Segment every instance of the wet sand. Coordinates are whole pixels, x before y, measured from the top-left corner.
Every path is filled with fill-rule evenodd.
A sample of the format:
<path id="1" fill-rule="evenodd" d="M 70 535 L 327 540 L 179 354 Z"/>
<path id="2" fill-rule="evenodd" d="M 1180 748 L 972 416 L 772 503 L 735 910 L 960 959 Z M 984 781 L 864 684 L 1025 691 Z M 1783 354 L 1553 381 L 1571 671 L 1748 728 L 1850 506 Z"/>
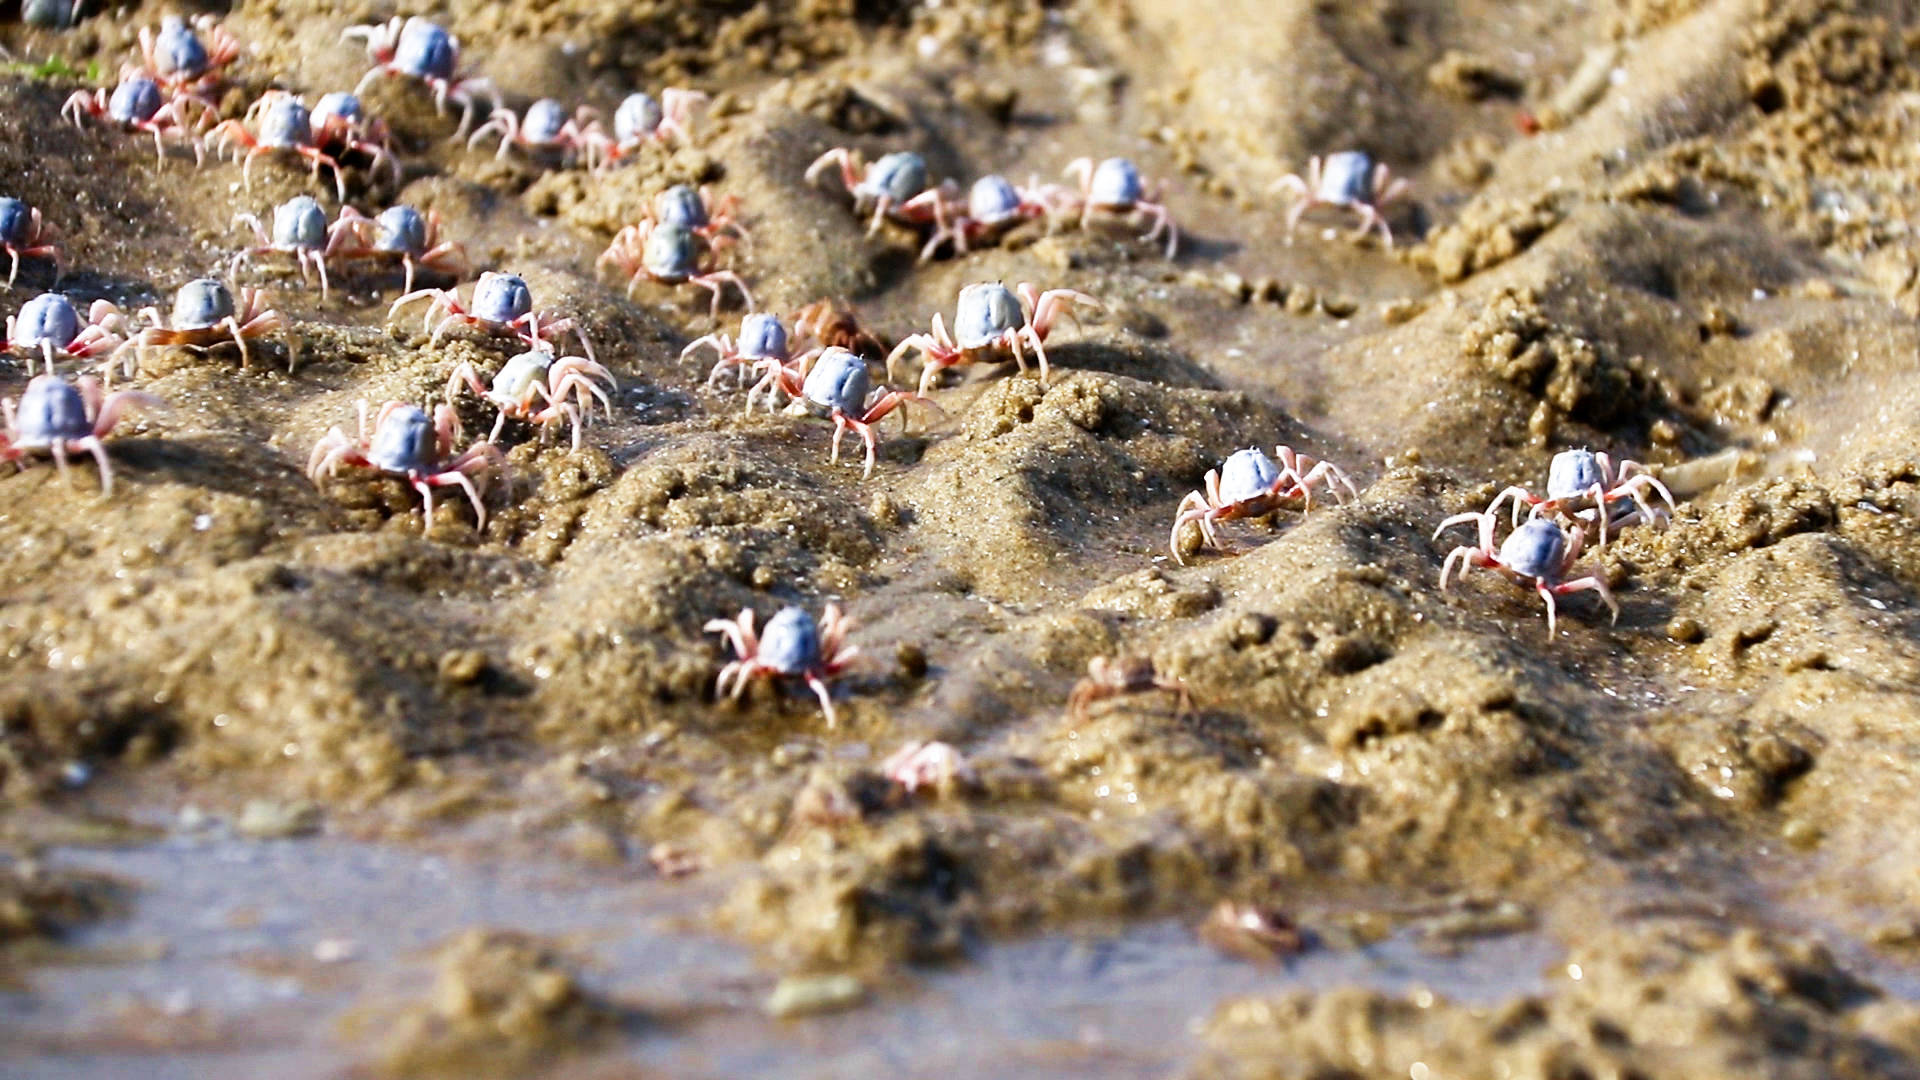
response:
<path id="1" fill-rule="evenodd" d="M 484 531 L 456 494 L 427 522 L 403 483 L 345 474 L 320 491 L 302 473 L 312 446 L 360 401 L 436 399 L 459 362 L 491 374 L 515 348 L 466 331 L 431 346 L 415 313 L 387 322 L 399 272 L 343 269 L 327 303 L 272 259 L 241 273 L 292 320 L 243 373 L 231 353 L 161 349 L 130 383 L 170 403 L 114 433 L 115 493 L 45 466 L 0 478 L 0 977 L 22 1075 L 513 1075 L 971 1073 L 1238 1076 L 1904 1076 L 1920 1074 L 1920 847 L 1906 837 L 1920 753 L 1916 298 L 1913 12 L 1899 3 L 1289 4 L 870 7 L 555 4 L 532 9 L 457 1 L 436 12 L 517 108 L 543 94 L 610 110 L 629 89 L 687 85 L 716 95 L 691 146 L 649 146 L 605 177 L 457 144 L 418 86 L 383 79 L 365 95 L 403 149 L 404 182 L 349 169 L 349 203 L 434 207 L 481 269 L 511 270 L 589 331 L 619 390 L 578 453 L 509 422 L 510 486 L 493 490 Z M 712 329 L 704 294 L 594 273 L 609 237 L 677 181 L 736 196 L 750 237 L 731 261 L 767 311 L 841 297 L 887 342 L 924 329 L 976 280 L 1079 289 L 1102 303 L 1047 339 L 1052 379 L 974 364 L 932 391 L 945 416 L 887 417 L 874 476 L 827 461 L 828 423 L 742 409 L 679 350 Z M 151 141 L 58 121 L 74 80 L 13 75 L 0 84 L 0 177 L 61 229 L 72 297 L 157 305 L 247 241 L 231 217 L 332 188 L 286 162 L 156 164 Z M 923 233 L 894 224 L 869 237 L 836 184 L 807 184 L 805 167 L 830 146 L 921 152 L 937 177 L 1055 177 L 1075 157 L 1125 154 L 1170 184 L 1183 245 L 1171 262 L 1122 222 L 1021 226 L 994 247 L 915 265 Z M 1469 532 L 1430 533 L 1578 446 L 1650 465 L 1681 503 L 1668 528 L 1631 528 L 1579 563 L 1614 589 L 1617 623 L 1591 593 L 1564 597 L 1550 637 L 1537 594 L 1482 570 L 1439 592 L 1441 561 Z M 741 705 L 713 700 L 726 650 L 707 619 L 838 601 L 860 624 L 830 730 L 804 688 L 757 683 Z M 1220 526 L 1226 551 L 1167 551 L 1176 506 L 1237 448 L 1280 444 L 1344 466 L 1360 497 Z M 310 95 L 353 85 L 367 61 L 339 30 L 389 12 L 284 0 L 235 6 L 226 23 L 250 47 L 220 105 L 228 116 L 273 84 Z M 1356 147 L 1413 181 L 1389 250 L 1321 210 L 1289 241 L 1276 179 Z M 116 67 L 159 6 L 51 32 L 6 26 L 13 54 Z M 1206 946 L 1198 929 L 1222 898 L 1287 915 L 1304 949 L 1262 965 Z M 1115 697 L 1074 723 L 1065 702 L 1092 657 L 1141 654 L 1193 693 Z M 925 738 L 957 746 L 975 779 L 909 795 L 879 775 L 889 753 Z M 6 312 L 51 283 L 48 264 L 28 260 Z M 769 1019 L 773 994 L 841 1012 Z M 648 853 L 667 849 L 696 873 L 668 878 Z M 464 398 L 469 433 L 494 416 Z"/>

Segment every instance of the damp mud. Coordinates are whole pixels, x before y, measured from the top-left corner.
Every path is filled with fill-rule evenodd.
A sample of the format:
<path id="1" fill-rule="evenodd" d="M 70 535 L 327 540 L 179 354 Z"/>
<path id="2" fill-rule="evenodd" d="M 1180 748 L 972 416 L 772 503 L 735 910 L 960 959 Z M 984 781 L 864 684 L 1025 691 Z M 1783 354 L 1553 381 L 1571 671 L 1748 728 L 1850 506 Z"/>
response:
<path id="1" fill-rule="evenodd" d="M 437 402 L 460 363 L 490 377 L 519 347 L 462 327 L 430 342 L 393 266 L 343 263 L 327 300 L 271 255 L 238 270 L 288 321 L 248 350 L 159 347 L 116 382 L 162 398 L 108 436 L 115 490 L 37 459 L 0 478 L 0 1010 L 10 1076 L 971 1075 L 1263 1077 L 1920 1077 L 1920 840 L 1920 534 L 1920 8 L 1888 0 L 1631 0 L 1502 4 L 1429 0 L 877 4 L 443 3 L 431 9 L 253 0 L 213 9 L 245 47 L 215 105 L 231 119 L 269 87 L 308 95 L 354 86 L 369 62 L 343 28 L 418 13 L 443 22 L 516 110 L 544 95 L 610 112 L 629 90 L 686 87 L 712 95 L 688 142 L 649 142 L 608 173 L 450 139 L 459 120 L 405 78 L 368 84 L 405 172 L 347 168 L 348 203 L 370 214 L 401 200 L 436 212 L 477 269 L 523 274 L 539 307 L 576 320 L 617 382 L 577 449 L 510 420 L 483 528 L 456 487 L 438 488 L 430 520 L 404 482 L 347 467 L 317 487 L 308 454 L 363 401 Z M 232 219 L 307 192 L 336 210 L 331 180 L 270 156 L 242 168 L 59 116 L 91 65 L 108 81 L 168 7 L 144 3 L 53 30 L 5 24 L 0 179 L 59 229 L 64 293 L 137 312 L 253 244 Z M 756 410 L 681 349 L 740 320 L 696 289 L 622 280 L 595 259 L 673 183 L 733 197 L 748 238 L 718 257 L 776 314 L 835 299 L 886 345 L 927 329 L 973 281 L 1074 289 L 1098 299 L 1051 328 L 1047 380 L 1009 364 L 964 364 L 883 423 L 871 478 L 823 419 Z M 870 235 L 834 176 L 809 183 L 808 164 L 838 147 L 921 153 L 934 177 L 1056 181 L 1074 158 L 1125 155 L 1167 186 L 1178 256 L 1112 214 L 1027 222 L 967 253 L 916 261 L 927 231 L 891 221 Z M 1646 465 L 1678 502 L 1667 526 L 1623 528 L 1574 568 L 1612 591 L 1563 595 L 1550 633 L 1539 594 L 1486 569 L 1440 578 L 1473 529 L 1434 530 L 1581 446 Z M 707 621 L 836 603 L 860 655 L 833 680 L 834 725 L 798 681 L 752 680 L 738 702 L 715 695 L 730 649 Z M 1218 548 L 1169 532 L 1183 498 L 1237 449 L 1283 445 L 1345 469 L 1358 494 L 1217 524 Z M 1386 211 L 1393 247 L 1322 207 L 1289 236 L 1281 177 L 1356 148 L 1412 183 Z M 1068 702 L 1096 658 L 1143 657 L 1166 687 Z M 951 745 L 959 763 L 910 788 L 888 759 L 915 741 Z M 26 258 L 4 311 L 55 284 L 48 260 Z M 469 438 L 491 430 L 494 410 L 463 392 L 456 411 Z M 0 397 L 19 397 L 31 372 L 20 354 L 0 366 Z M 911 353 L 889 383 L 918 385 Z"/>

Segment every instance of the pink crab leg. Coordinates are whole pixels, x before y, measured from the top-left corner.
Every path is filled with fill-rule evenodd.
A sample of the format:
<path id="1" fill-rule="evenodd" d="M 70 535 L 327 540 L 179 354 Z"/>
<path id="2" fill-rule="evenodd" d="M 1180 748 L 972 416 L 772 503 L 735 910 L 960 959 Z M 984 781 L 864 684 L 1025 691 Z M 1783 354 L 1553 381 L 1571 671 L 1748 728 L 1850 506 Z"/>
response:
<path id="1" fill-rule="evenodd" d="M 102 498 L 110 496 L 112 492 L 112 470 L 105 447 L 101 439 L 96 436 L 89 436 L 75 442 L 75 445 L 90 452 L 97 463 L 102 485 Z"/>
<path id="2" fill-rule="evenodd" d="M 826 720 L 827 726 L 830 730 L 836 726 L 836 716 L 831 702 L 829 690 L 823 680 L 816 674 L 810 671 L 805 676 L 808 685 L 814 692 L 820 701 Z"/>

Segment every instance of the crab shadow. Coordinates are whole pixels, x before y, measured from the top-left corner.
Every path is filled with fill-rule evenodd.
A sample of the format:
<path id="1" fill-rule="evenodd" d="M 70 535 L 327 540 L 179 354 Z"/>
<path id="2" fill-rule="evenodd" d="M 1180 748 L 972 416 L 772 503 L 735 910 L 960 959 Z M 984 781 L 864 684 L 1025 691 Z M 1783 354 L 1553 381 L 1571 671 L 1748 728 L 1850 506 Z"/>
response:
<path id="1" fill-rule="evenodd" d="M 1222 385 L 1211 373 L 1179 352 L 1147 342 L 1129 343 L 1125 346 L 1098 341 L 1077 341 L 1050 346 L 1048 352 L 1050 366 L 1060 371 L 1088 371 L 1126 377 L 1178 389 L 1220 390 Z"/>

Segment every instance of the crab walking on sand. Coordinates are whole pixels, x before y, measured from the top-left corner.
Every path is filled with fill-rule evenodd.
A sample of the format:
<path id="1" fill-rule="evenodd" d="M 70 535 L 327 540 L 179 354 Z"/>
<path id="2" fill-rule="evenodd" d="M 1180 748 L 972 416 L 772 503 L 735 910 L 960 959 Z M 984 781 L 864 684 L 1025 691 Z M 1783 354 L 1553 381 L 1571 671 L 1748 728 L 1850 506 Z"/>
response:
<path id="1" fill-rule="evenodd" d="M 52 373 L 57 354 L 80 360 L 111 353 L 124 343 L 125 317 L 113 303 L 103 299 L 93 301 L 84 320 L 66 294 L 48 292 L 28 300 L 16 315 L 6 318 L 6 352 L 41 353 L 47 373 Z"/>
<path id="2" fill-rule="evenodd" d="M 1131 219 L 1147 218 L 1153 225 L 1140 239 L 1151 241 L 1166 233 L 1166 258 L 1175 258 L 1180 230 L 1163 201 L 1164 182 L 1157 181 L 1149 185 L 1131 159 L 1115 157 L 1102 160 L 1096 166 L 1091 158 L 1076 159 L 1065 168 L 1064 174 L 1078 179 L 1079 191 L 1066 210 L 1070 213 L 1077 212 L 1084 230 L 1095 212 Z"/>
<path id="3" fill-rule="evenodd" d="M 530 288 L 523 278 L 514 274 L 484 271 L 473 287 L 470 306 L 463 304 L 454 289 L 426 289 L 409 292 L 393 301 L 387 317 L 391 320 L 401 307 L 422 299 L 429 300 L 423 326 L 434 346 L 449 328 L 463 323 L 491 334 L 516 336 L 532 348 L 556 349 L 559 338 L 570 330 L 579 341 L 587 357 L 598 362 L 591 342 L 572 318 L 558 318 L 535 310 Z"/>
<path id="4" fill-rule="evenodd" d="M 596 269 L 610 263 L 628 280 L 627 290 L 629 297 L 640 281 L 648 280 L 667 285 L 691 284 L 711 291 L 710 317 L 717 320 L 724 287 L 730 285 L 739 292 L 747 312 L 754 311 L 755 303 L 745 283 L 731 270 L 703 270 L 701 257 L 703 246 L 695 233 L 684 225 L 648 219 L 622 229 L 596 262 Z"/>
<path id="5" fill-rule="evenodd" d="M 833 420 L 835 426 L 830 461 L 837 465 L 842 437 L 849 428 L 861 436 L 866 448 L 863 479 L 870 478 L 876 460 L 877 438 L 873 427 L 890 412 L 910 401 L 924 405 L 944 416 L 944 412 L 929 397 L 907 391 L 872 387 L 865 360 L 844 348 L 830 347 L 802 374 L 797 367 L 766 362 L 768 370 L 763 383 L 777 386 L 794 401 L 790 409 Z M 748 408 L 759 388 L 749 394 Z"/>
<path id="6" fill-rule="evenodd" d="M 872 236 L 888 218 L 914 226 L 938 223 L 946 205 L 957 199 L 958 187 L 951 179 L 936 186 L 930 186 L 927 165 L 920 155 L 907 150 L 890 153 L 868 165 L 859 151 L 839 146 L 824 153 L 810 165 L 804 177 L 810 184 L 836 166 L 844 189 L 853 197 L 855 215 L 865 215 L 869 207 L 873 210 L 867 233 Z"/>
<path id="7" fill-rule="evenodd" d="M 488 384 L 483 384 L 471 363 L 462 361 L 449 378 L 444 396 L 451 407 L 462 384 L 499 410 L 487 442 L 497 444 L 505 421 L 511 417 L 538 426 L 543 442 L 552 426 L 564 421 L 571 424 L 573 450 L 580 450 L 582 429 L 590 419 L 596 399 L 603 407 L 609 420 L 613 417 L 608 391 L 615 389 L 614 377 L 605 367 L 583 357 L 571 356 L 556 359 L 552 352 L 537 348 L 518 354 L 507 361 Z M 567 399 L 577 397 L 578 405 Z M 455 432 L 460 433 L 456 417 Z"/>
<path id="8" fill-rule="evenodd" d="M 484 98 L 492 109 L 500 105 L 497 89 L 489 79 L 458 74 L 460 47 L 458 40 L 438 24 L 417 15 L 404 19 L 397 15 L 384 24 L 365 24 L 348 27 L 340 36 L 343 41 L 362 41 L 375 65 L 362 78 L 353 93 L 362 95 L 370 83 L 382 75 L 407 77 L 424 82 L 432 89 L 437 110 L 444 114 L 448 100 L 462 107 L 462 118 L 453 138 L 460 138 L 470 129 L 475 98 Z"/>
<path id="9" fill-rule="evenodd" d="M 1499 493 L 1487 508 L 1486 513 L 1495 514 L 1503 502 L 1511 500 L 1513 523 L 1518 526 L 1523 506 L 1532 506 L 1532 513 L 1587 532 L 1597 525 L 1598 547 L 1605 549 L 1611 531 L 1637 524 L 1664 525 L 1677 508 L 1670 491 L 1637 461 L 1623 460 L 1616 469 L 1606 453 L 1595 453 L 1583 448 L 1561 451 L 1551 460 L 1545 497 L 1535 496 L 1522 486 L 1510 486 Z M 1652 502 L 1649 490 L 1666 503 L 1664 511 Z"/>
<path id="10" fill-rule="evenodd" d="M 583 133 L 589 167 L 597 171 L 605 170 L 650 141 L 664 143 L 674 138 L 683 143 L 691 143 L 692 110 L 710 100 L 705 93 L 677 88 L 665 88 L 658 99 L 643 91 L 634 91 L 627 96 L 616 109 L 613 120 L 614 132 L 609 137 L 596 121 Z"/>
<path id="11" fill-rule="evenodd" d="M 1275 182 L 1270 190 L 1292 194 L 1294 201 L 1286 216 L 1287 233 L 1290 241 L 1303 214 L 1316 207 L 1327 206 L 1351 211 L 1361 219 L 1354 235 L 1361 238 L 1377 227 L 1388 250 L 1394 245 L 1391 230 L 1384 216 L 1385 206 L 1404 196 L 1409 186 L 1408 180 L 1392 180 L 1389 168 L 1383 163 L 1376 165 L 1365 152 L 1345 151 L 1322 158 L 1315 156 L 1310 161 L 1306 178 L 1291 173 Z"/>
<path id="12" fill-rule="evenodd" d="M 743 609 L 735 619 L 712 619 L 704 625 L 703 632 L 724 634 L 736 657 L 722 668 L 717 680 L 716 693 L 739 701 L 753 678 L 799 678 L 818 696 L 829 728 L 835 727 L 836 719 L 827 682 L 845 668 L 858 653 L 858 648 L 843 641 L 856 624 L 834 604 L 828 604 L 819 623 L 801 607 L 789 606 L 774 614 L 760 634 L 755 633 L 755 615 L 751 608 Z"/>
<path id="13" fill-rule="evenodd" d="M 1050 376 L 1044 343 L 1056 319 L 1073 314 L 1074 305 L 1101 306 L 1095 297 L 1069 289 L 1052 289 L 1043 293 L 1024 281 L 1011 291 L 997 281 L 963 286 L 959 296 L 951 335 L 938 312 L 932 316 L 931 332 L 912 335 L 900 342 L 887 357 L 887 371 L 891 379 L 896 361 L 909 350 L 919 350 L 924 360 L 919 389 L 924 396 L 944 368 L 979 362 L 1000 362 L 1010 357 L 1026 371 L 1025 351 L 1033 350 L 1043 384 Z"/>
<path id="14" fill-rule="evenodd" d="M 103 497 L 112 494 L 112 471 L 103 440 L 129 408 L 162 409 L 165 405 L 157 396 L 137 391 L 122 391 L 103 395 L 100 380 L 83 375 L 76 385 L 49 373 L 32 377 L 18 402 L 8 399 L 0 405 L 5 415 L 5 438 L 0 440 L 0 457 L 24 469 L 23 459 L 30 454 L 46 453 L 52 457 L 63 480 L 68 479 L 68 454 L 90 453 L 98 465 Z"/>
<path id="15" fill-rule="evenodd" d="M 243 371 L 251 366 L 247 339 L 267 335 L 285 327 L 286 319 L 276 310 L 268 309 L 264 291 L 242 286 L 236 294 L 216 278 L 202 278 L 187 282 L 176 293 L 170 319 L 163 320 L 157 307 L 143 307 L 138 315 L 150 325 L 132 336 L 115 354 L 128 353 L 124 368 L 129 376 L 135 369 L 135 360 L 144 365 L 150 347 L 179 346 L 207 353 L 231 340 L 239 349 Z M 113 364 L 111 357 L 104 369 L 110 371 Z"/>
<path id="16" fill-rule="evenodd" d="M 569 165 L 590 143 L 587 133 L 595 124 L 595 114 L 589 106 L 581 106 L 571 115 L 557 99 L 542 98 L 529 105 L 523 116 L 506 107 L 496 107 L 488 119 L 467 139 L 470 148 L 490 135 L 498 137 L 497 159 L 505 159 L 510 148 L 517 147 L 530 156 L 557 154 L 564 165 Z"/>
<path id="17" fill-rule="evenodd" d="M 1344 471 L 1330 462 L 1319 461 L 1281 444 L 1272 458 L 1253 446 L 1233 453 L 1218 470 L 1209 470 L 1205 477 L 1205 492 L 1191 491 L 1180 503 L 1170 536 L 1170 549 L 1177 563 L 1185 565 L 1179 533 L 1191 521 L 1199 526 L 1203 546 L 1219 549 L 1221 545 L 1213 527 L 1218 522 L 1273 513 L 1287 500 L 1302 499 L 1304 513 L 1310 510 L 1313 487 L 1323 482 L 1338 502 L 1359 493 Z"/>
<path id="18" fill-rule="evenodd" d="M 22 257 L 47 257 L 54 263 L 54 283 L 57 284 L 62 271 L 61 252 L 51 241 L 53 232 L 43 222 L 41 212 L 20 199 L 0 196 L 0 245 L 11 261 L 5 288 L 11 291 L 16 281 Z"/>
<path id="19" fill-rule="evenodd" d="M 769 313 L 748 313 L 743 317 L 737 340 L 720 330 L 690 342 L 681 353 L 683 361 L 702 348 L 711 348 L 717 358 L 707 380 L 707 387 L 714 390 L 728 371 L 736 372 L 736 389 L 746 385 L 749 374 L 767 362 L 785 366 L 791 359 L 788 332 L 777 316 Z"/>
<path id="20" fill-rule="evenodd" d="M 323 301 L 329 295 L 328 258 L 354 253 L 349 243 L 358 244 L 357 222 L 344 211 L 335 222 L 328 224 L 325 211 L 313 196 L 299 195 L 276 207 L 273 213 L 271 231 L 254 215 L 245 212 L 235 216 L 235 226 L 249 226 L 259 240 L 259 246 L 237 252 L 230 263 L 229 276 L 237 276 L 239 269 L 252 258 L 270 254 L 283 254 L 293 257 L 304 281 L 310 281 L 313 272 L 317 272 Z"/>
<path id="21" fill-rule="evenodd" d="M 1544 517 L 1531 517 L 1515 529 L 1496 550 L 1494 540 L 1497 519 L 1493 513 L 1484 511 L 1459 514 L 1445 519 L 1433 534 L 1435 539 L 1453 525 L 1471 522 L 1478 524 L 1480 545 L 1457 547 L 1450 552 L 1442 566 L 1441 589 L 1445 592 L 1455 565 L 1497 569 L 1523 586 L 1532 586 L 1545 601 L 1550 638 L 1556 627 L 1556 596 L 1583 591 L 1597 591 L 1617 623 L 1619 608 L 1604 580 L 1596 574 L 1566 581 L 1566 576 L 1583 551 L 1584 533 L 1581 529 L 1563 527 Z"/>
<path id="22" fill-rule="evenodd" d="M 178 14 L 163 15 L 157 33 L 152 26 L 142 28 L 139 34 L 144 72 L 169 89 L 176 91 L 194 91 L 215 88 L 226 70 L 241 54 L 243 46 L 210 14 L 199 15 L 190 23 Z"/>
<path id="23" fill-rule="evenodd" d="M 456 455 L 453 451 L 454 411 L 444 403 L 436 407 L 433 418 L 417 405 L 389 400 L 378 412 L 371 439 L 367 429 L 367 401 L 358 402 L 358 437 L 350 436 L 336 425 L 316 445 L 310 457 L 307 473 L 319 487 L 342 465 L 368 468 L 403 479 L 423 497 L 423 528 L 432 529 L 433 486 L 459 486 L 466 494 L 476 513 L 476 531 L 485 529 L 486 513 L 481 493 L 493 471 L 506 469 L 506 458 L 494 443 L 483 441 Z"/>
<path id="24" fill-rule="evenodd" d="M 279 152 L 296 154 L 310 161 L 312 177 L 317 181 L 321 165 L 332 171 L 337 198 L 343 202 L 347 199 L 344 174 L 336 158 L 322 150 L 314 135 L 311 112 L 298 96 L 280 90 L 270 90 L 247 109 L 244 120 L 255 124 L 255 131 L 250 133 L 242 119 L 229 119 L 218 124 L 208 133 L 207 142 L 215 147 L 216 155 L 222 155 L 231 147 L 243 161 L 243 188 L 251 192 L 251 165 L 257 157 Z"/>
<path id="25" fill-rule="evenodd" d="M 1005 177 L 997 174 L 980 178 L 970 187 L 966 202 L 940 207 L 935 230 L 922 248 L 918 259 L 923 262 L 932 259 L 943 245 L 951 244 L 956 255 L 966 255 L 973 246 L 994 240 L 1020 223 L 1044 217 L 1052 211 L 1052 191 L 1040 186 L 1036 178 L 1030 178 L 1027 187 L 1018 187 Z"/>
<path id="26" fill-rule="evenodd" d="M 350 207 L 342 207 L 340 219 L 354 222 L 358 243 L 350 256 L 400 262 L 404 269 L 403 293 L 412 295 L 417 268 L 430 270 L 459 279 L 469 268 L 466 250 L 458 241 L 440 239 L 444 224 L 437 210 L 430 209 L 425 215 L 409 204 L 395 204 L 371 219 Z"/>
<path id="27" fill-rule="evenodd" d="M 165 138 L 182 139 L 193 151 L 197 163 L 204 164 L 204 147 L 187 115 L 187 104 L 202 106 L 204 116 L 211 115 L 215 107 L 212 102 L 186 93 L 171 94 L 153 79 L 143 74 L 129 72 L 112 90 L 76 91 L 68 97 L 62 108 L 62 115 L 70 118 L 76 127 L 81 127 L 83 114 L 128 132 L 144 132 L 153 135 L 158 160 L 163 167 L 166 161 Z"/>

